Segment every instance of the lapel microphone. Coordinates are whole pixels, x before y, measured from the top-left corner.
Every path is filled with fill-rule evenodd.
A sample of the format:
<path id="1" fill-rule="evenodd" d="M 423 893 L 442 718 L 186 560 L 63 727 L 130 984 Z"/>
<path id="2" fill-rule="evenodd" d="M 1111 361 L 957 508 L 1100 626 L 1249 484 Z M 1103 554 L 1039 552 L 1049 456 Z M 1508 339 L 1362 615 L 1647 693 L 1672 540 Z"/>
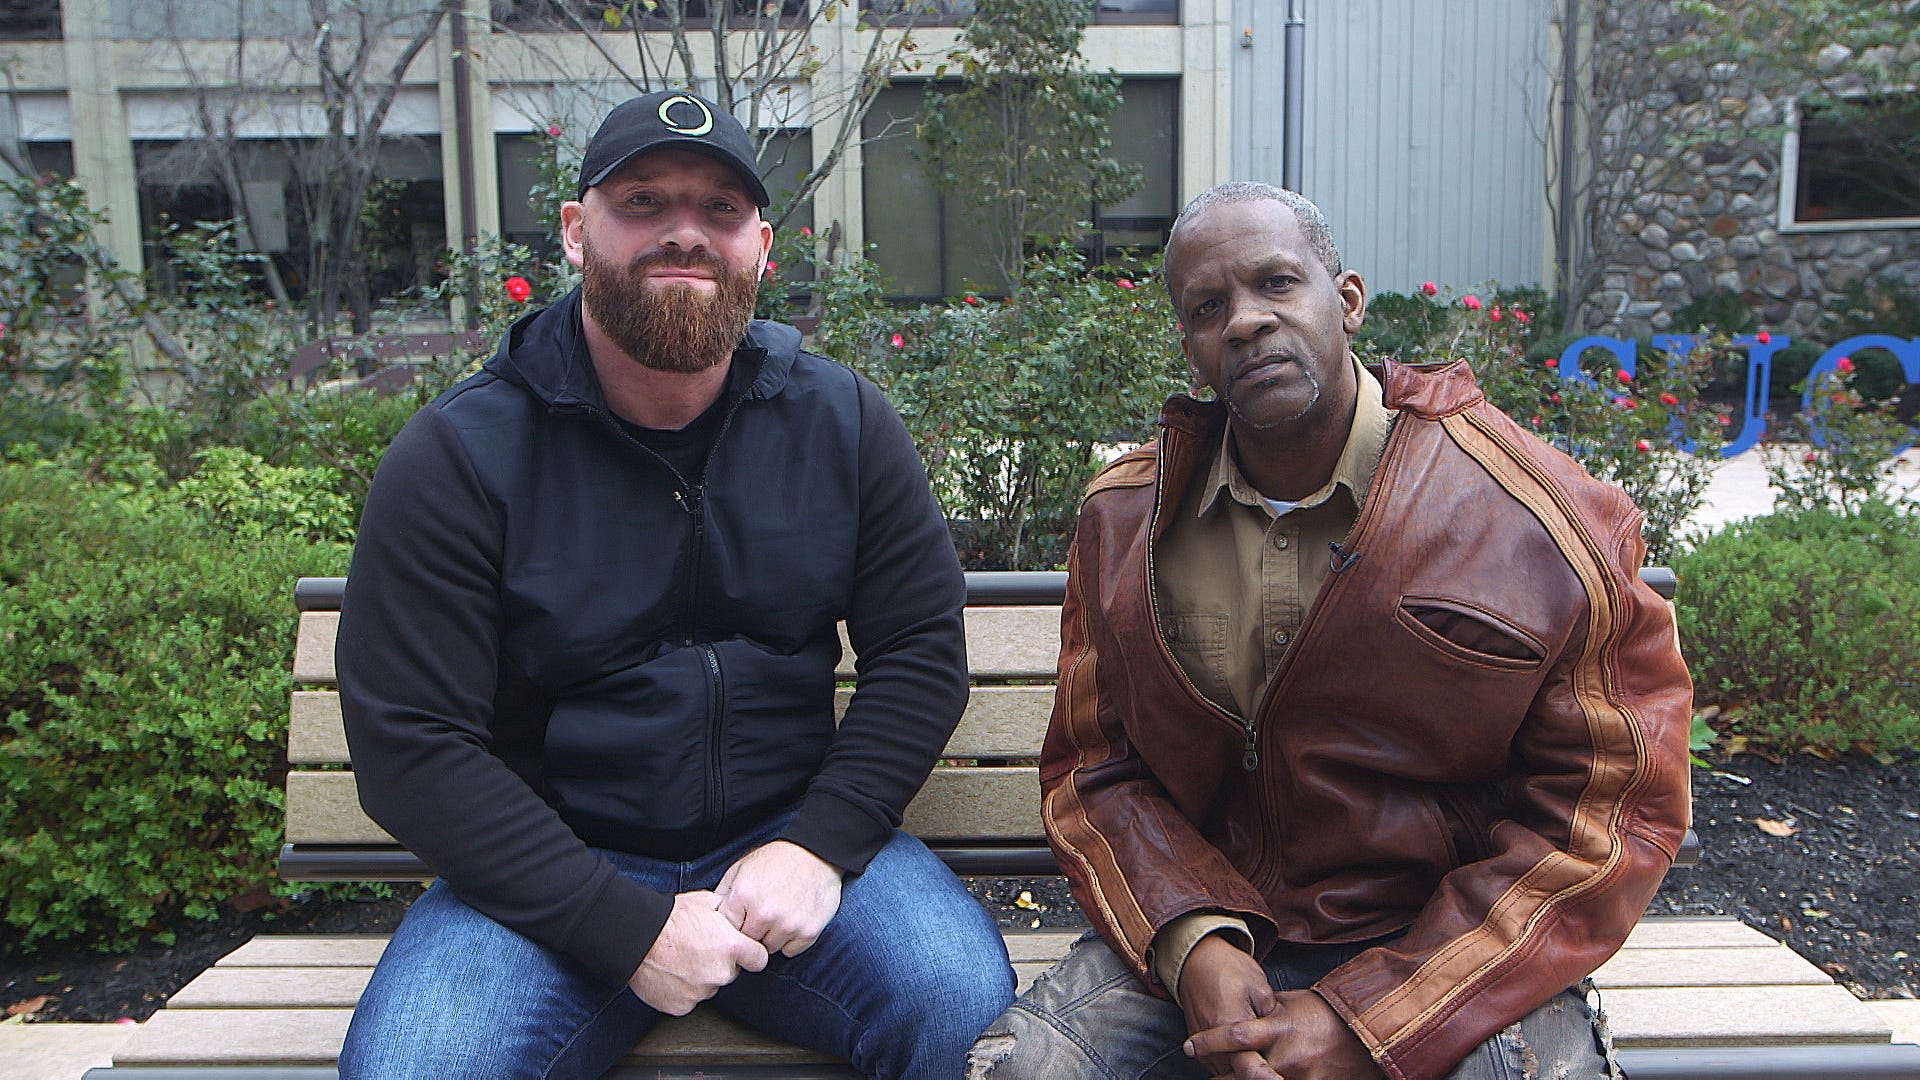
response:
<path id="1" fill-rule="evenodd" d="M 1336 574 L 1344 572 L 1361 558 L 1361 553 L 1357 551 L 1349 552 L 1343 549 L 1338 542 L 1329 542 L 1329 547 L 1331 551 L 1330 562 L 1330 571 Z"/>

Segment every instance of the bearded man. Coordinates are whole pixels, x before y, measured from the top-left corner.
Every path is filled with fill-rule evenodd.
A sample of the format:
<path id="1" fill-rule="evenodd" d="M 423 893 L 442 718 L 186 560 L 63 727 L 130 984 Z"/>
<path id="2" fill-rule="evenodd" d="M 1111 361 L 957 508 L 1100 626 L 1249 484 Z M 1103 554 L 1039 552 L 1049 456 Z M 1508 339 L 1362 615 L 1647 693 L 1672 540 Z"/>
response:
<path id="1" fill-rule="evenodd" d="M 342 1077 L 598 1077 L 664 1014 L 684 1014 L 703 999 L 765 1032 L 842 1057 L 868 1076 L 958 1076 L 973 1038 L 1011 1001 L 1012 973 L 993 923 L 936 856 L 897 827 L 964 708 L 963 582 L 944 522 L 903 425 L 871 382 L 802 349 L 796 329 L 750 318 L 772 239 L 750 140 L 734 119 L 692 94 L 662 91 L 616 107 L 588 145 L 576 200 L 561 205 L 565 256 L 584 273 L 580 290 L 515 322 L 484 369 L 421 410 L 393 443 L 370 490 L 342 609 L 338 664 L 347 731 L 365 810 L 439 875 L 396 932 L 357 1008 L 339 1064 Z M 858 656 L 858 687 L 836 725 L 834 691 L 841 621 Z"/>

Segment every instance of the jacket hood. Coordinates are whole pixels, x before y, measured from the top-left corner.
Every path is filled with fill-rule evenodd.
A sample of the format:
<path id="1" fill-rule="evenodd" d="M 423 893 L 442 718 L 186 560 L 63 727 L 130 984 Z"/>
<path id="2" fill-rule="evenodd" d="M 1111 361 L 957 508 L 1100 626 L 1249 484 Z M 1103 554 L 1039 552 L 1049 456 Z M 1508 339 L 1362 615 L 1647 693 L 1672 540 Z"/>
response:
<path id="1" fill-rule="evenodd" d="M 484 369 L 504 380 L 523 387 L 550 407 L 590 407 L 604 410 L 607 406 L 583 338 L 581 290 L 577 287 L 553 305 L 520 317 L 508 329 Z M 746 396 L 764 398 L 776 394 L 785 384 L 800 350 L 800 331 L 782 323 L 754 319 L 733 356 L 757 372 L 744 392 Z"/>

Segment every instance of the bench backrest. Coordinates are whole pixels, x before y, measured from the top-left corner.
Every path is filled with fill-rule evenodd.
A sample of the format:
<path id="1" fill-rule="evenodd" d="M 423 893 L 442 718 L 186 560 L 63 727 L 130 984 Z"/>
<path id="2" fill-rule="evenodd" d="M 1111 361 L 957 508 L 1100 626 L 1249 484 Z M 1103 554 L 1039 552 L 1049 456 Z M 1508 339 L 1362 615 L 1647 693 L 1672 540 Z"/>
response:
<path id="1" fill-rule="evenodd" d="M 933 847 L 959 873 L 1025 875 L 1057 873 L 1039 821 L 1036 764 L 1051 707 L 1059 646 L 1060 610 L 1067 575 L 1059 572 L 980 572 L 968 574 L 967 644 L 972 688 L 968 708 L 928 783 L 906 812 L 906 827 Z M 298 582 L 295 599 L 300 610 L 288 747 L 286 846 L 282 850 L 281 873 L 290 880 L 418 880 L 432 873 L 361 811 L 343 730 L 335 673 L 334 650 L 344 578 L 309 578 Z M 1647 568 L 1641 576 L 1671 599 L 1674 576 L 1663 568 Z M 843 649 L 841 704 L 851 695 L 852 652 Z"/>

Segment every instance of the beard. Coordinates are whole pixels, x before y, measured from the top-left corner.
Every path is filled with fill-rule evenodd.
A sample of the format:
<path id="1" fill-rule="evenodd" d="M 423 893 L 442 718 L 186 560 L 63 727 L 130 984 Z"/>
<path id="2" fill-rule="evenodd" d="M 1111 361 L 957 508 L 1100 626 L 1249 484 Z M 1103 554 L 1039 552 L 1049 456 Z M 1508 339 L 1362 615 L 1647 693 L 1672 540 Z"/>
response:
<path id="1" fill-rule="evenodd" d="M 757 274 L 734 271 L 715 254 L 699 252 L 676 256 L 668 252 L 653 252 L 623 266 L 599 257 L 589 235 L 584 242 L 582 297 L 595 322 L 616 346 L 642 366 L 662 372 L 697 373 L 728 359 L 745 333 L 752 316 L 757 290 Z M 706 269 L 714 275 L 716 288 L 709 292 L 687 284 L 654 284 L 645 275 L 659 266 Z"/>

